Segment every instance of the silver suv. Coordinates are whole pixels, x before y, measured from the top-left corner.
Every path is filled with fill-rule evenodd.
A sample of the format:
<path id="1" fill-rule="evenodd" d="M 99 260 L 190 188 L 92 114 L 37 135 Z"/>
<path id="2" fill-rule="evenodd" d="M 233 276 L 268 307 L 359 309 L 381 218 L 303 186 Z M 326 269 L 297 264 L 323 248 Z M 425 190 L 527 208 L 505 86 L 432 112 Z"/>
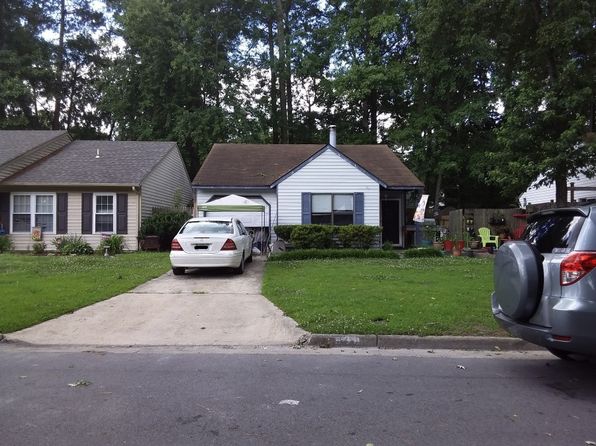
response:
<path id="1" fill-rule="evenodd" d="M 580 207 L 547 210 L 531 215 L 521 241 L 509 242 L 500 247 L 495 258 L 494 273 L 494 291 L 492 295 L 492 311 L 497 322 L 511 334 L 535 344 L 543 346 L 560 358 L 569 359 L 575 355 L 596 356 L 596 205 Z"/>

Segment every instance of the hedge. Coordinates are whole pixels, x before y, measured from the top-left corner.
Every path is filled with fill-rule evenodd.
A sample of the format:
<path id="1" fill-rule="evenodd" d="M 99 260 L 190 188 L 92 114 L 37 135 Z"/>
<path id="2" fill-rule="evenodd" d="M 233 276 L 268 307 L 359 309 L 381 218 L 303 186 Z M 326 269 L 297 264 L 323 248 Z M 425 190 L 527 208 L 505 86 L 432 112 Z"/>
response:
<path id="1" fill-rule="evenodd" d="M 348 248 L 369 249 L 377 237 L 381 232 L 381 228 L 377 226 L 357 225 L 344 225 L 340 226 L 326 225 L 309 224 L 305 225 L 280 225 L 273 227 L 278 238 L 290 243 L 297 249 L 326 249 L 339 247 Z"/>

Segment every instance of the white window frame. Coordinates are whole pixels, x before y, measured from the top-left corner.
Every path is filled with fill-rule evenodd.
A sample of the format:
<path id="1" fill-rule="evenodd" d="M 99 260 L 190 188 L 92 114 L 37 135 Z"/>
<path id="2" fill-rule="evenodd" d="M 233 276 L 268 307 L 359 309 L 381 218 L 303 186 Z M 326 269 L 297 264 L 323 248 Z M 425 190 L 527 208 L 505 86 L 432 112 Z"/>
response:
<path id="1" fill-rule="evenodd" d="M 335 220 L 335 215 L 346 215 L 349 213 L 346 211 L 342 211 L 334 210 L 335 204 L 335 196 L 341 195 L 344 196 L 351 196 L 352 200 L 352 208 L 351 212 L 352 218 L 352 223 L 349 224 L 354 224 L 355 216 L 355 201 L 353 193 L 345 192 L 340 192 L 320 193 L 311 193 L 311 222 L 313 215 L 322 215 L 328 213 L 317 213 L 313 212 L 313 198 L 316 196 L 330 196 L 331 200 L 331 209 L 330 213 L 331 219 L 331 223 L 328 225 L 336 225 Z"/>
<path id="2" fill-rule="evenodd" d="M 92 220 L 92 234 L 116 234 L 117 228 L 116 226 L 117 222 L 117 195 L 114 193 L 98 193 L 93 193 Z M 112 232 L 101 231 L 99 232 L 96 231 L 96 205 L 98 196 L 111 196 L 113 201 L 113 228 Z M 108 214 L 102 214 L 105 215 L 110 215 Z"/>
<path id="3" fill-rule="evenodd" d="M 44 234 L 56 234 L 57 214 L 57 194 L 52 192 L 12 192 L 10 198 L 10 234 L 30 234 L 35 226 L 35 215 L 38 214 L 36 207 L 37 203 L 36 196 L 53 196 L 53 204 L 52 221 L 53 231 L 43 231 Z M 30 226 L 29 231 L 14 231 L 13 225 L 14 223 L 14 196 L 30 196 L 30 207 L 29 211 L 30 219 Z M 22 214 L 20 211 L 16 214 Z"/>

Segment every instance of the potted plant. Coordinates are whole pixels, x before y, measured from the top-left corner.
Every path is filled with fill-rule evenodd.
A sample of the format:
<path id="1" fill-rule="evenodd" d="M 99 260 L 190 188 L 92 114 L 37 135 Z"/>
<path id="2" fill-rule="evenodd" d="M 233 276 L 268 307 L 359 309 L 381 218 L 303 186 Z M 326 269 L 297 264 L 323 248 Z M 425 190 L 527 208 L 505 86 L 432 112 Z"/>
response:
<path id="1" fill-rule="evenodd" d="M 422 243 L 420 244 L 428 246 L 432 244 L 436 239 L 437 228 L 436 225 L 424 225 L 422 229 L 423 237 Z"/>
<path id="2" fill-rule="evenodd" d="M 454 239 L 451 237 L 446 237 L 444 241 L 444 250 L 447 251 L 452 251 L 454 247 Z"/>

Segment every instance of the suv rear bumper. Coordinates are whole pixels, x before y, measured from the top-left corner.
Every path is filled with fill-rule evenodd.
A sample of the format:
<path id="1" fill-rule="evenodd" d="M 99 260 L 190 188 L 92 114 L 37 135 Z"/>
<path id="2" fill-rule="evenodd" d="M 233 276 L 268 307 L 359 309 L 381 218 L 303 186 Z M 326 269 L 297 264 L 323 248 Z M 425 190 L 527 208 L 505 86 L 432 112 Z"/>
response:
<path id="1" fill-rule="evenodd" d="M 596 306 L 588 302 L 584 306 L 576 300 L 573 307 L 565 306 L 561 309 L 553 308 L 552 321 L 557 332 L 553 333 L 553 328 L 513 320 L 502 312 L 493 293 L 492 298 L 492 308 L 493 316 L 499 325 L 514 336 L 543 347 L 592 356 L 596 356 L 596 338 L 593 334 L 596 323 Z M 566 341 L 554 339 L 552 335 L 569 336 L 572 340 Z"/>

